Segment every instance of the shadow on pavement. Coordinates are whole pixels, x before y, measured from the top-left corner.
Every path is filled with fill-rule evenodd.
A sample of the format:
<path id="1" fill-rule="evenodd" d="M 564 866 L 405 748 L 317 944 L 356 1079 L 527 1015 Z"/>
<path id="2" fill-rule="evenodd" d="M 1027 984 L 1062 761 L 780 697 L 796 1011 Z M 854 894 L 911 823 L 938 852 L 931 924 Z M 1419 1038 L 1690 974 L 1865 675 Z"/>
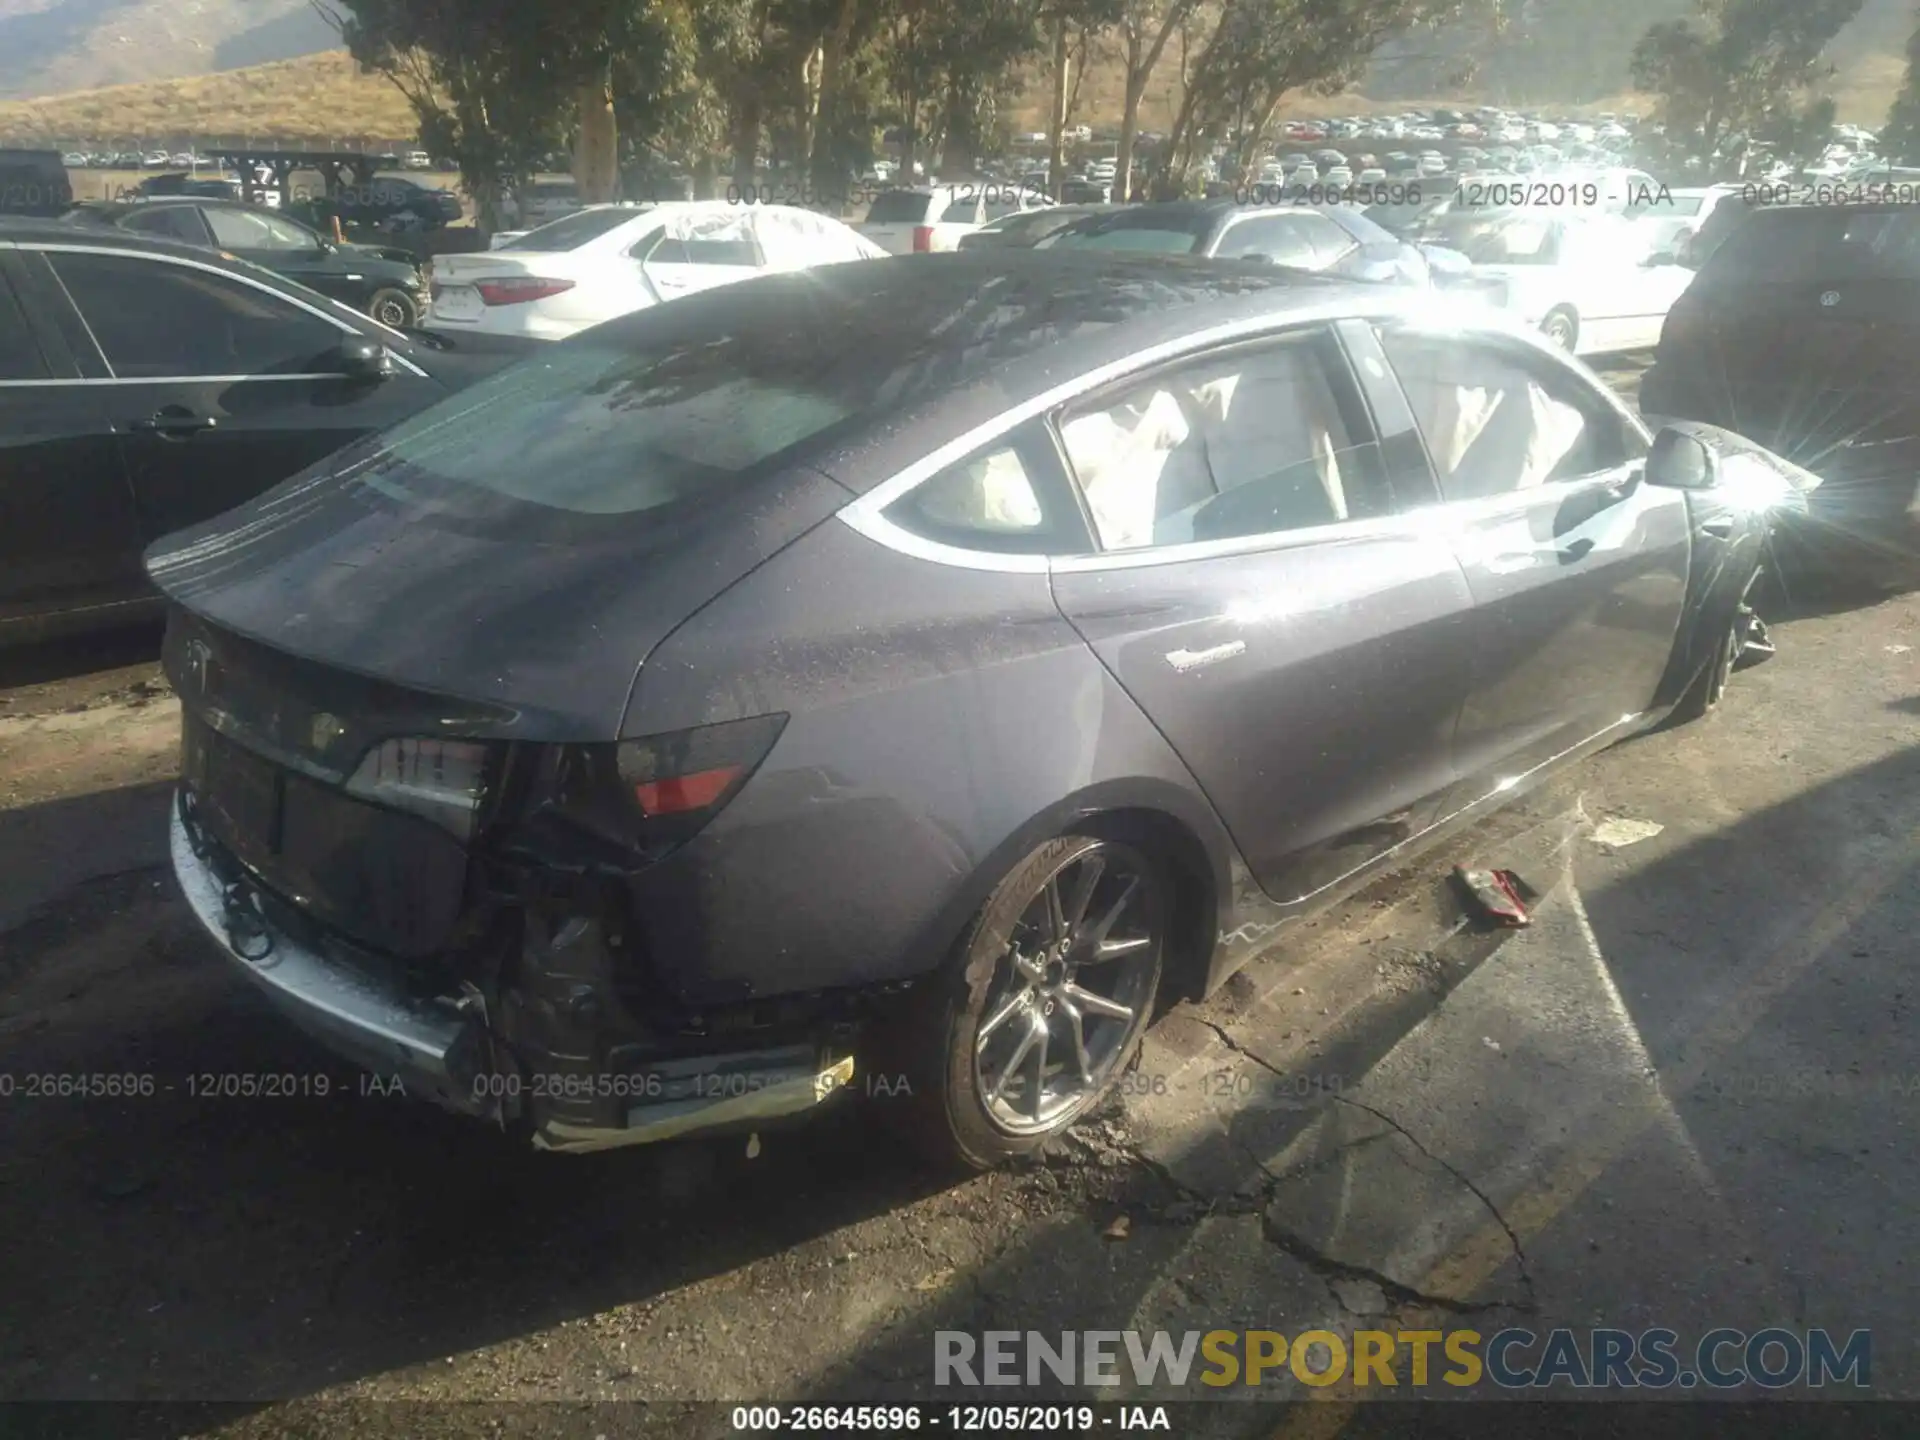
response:
<path id="1" fill-rule="evenodd" d="M 1535 1318 L 1538 1324 L 1685 1324 L 1696 1312 L 1751 1331 L 1773 1324 L 1873 1329 L 1883 1345 L 1873 1376 L 1877 1394 L 1915 1393 L 1903 1337 L 1911 1333 L 1912 1293 L 1902 1258 L 1920 1251 L 1920 1215 L 1913 1207 L 1912 1123 L 1920 1114 L 1920 1036 L 1911 1019 L 1920 990 L 1905 962 L 1920 905 L 1920 748 L 1857 769 L 1665 854 L 1611 881 L 1580 885 L 1603 990 L 1617 991 L 1623 1010 L 1594 1006 L 1593 1025 L 1625 1027 L 1645 1055 L 1711 1213 L 1692 1213 L 1665 1191 L 1674 1178 L 1648 1161 L 1646 1134 L 1628 1127 L 1588 1182 L 1534 1209 L 1545 1217 L 1521 1237 L 1541 1274 L 1595 1309 Z M 935 1331 L 1122 1330 L 1300 1329 L 1347 1313 L 1332 1283 L 1354 1279 L 1269 1241 L 1260 1221 L 1266 1193 L 1288 1176 L 1261 1172 L 1250 1152 L 1245 1189 L 1203 1203 L 1120 1167 L 1110 1208 L 1009 1238 L 992 1261 L 944 1296 L 893 1313 L 845 1365 L 817 1376 L 804 1397 L 818 1402 L 910 1398 L 1002 1404 L 1070 1398 L 1059 1386 L 935 1390 Z M 1267 1433 L 1278 1423 L 1278 1412 L 1206 1408 L 1212 1433 Z M 1133 1218 L 1124 1243 L 1103 1237 L 1099 1225 L 1122 1208 Z M 1489 1274 L 1478 1295 L 1514 1294 L 1512 1265 Z M 1594 1117 L 1569 1113 L 1568 1146 L 1578 1152 Z M 1498 1156 L 1507 1137 L 1486 1133 L 1476 1142 Z M 1191 1398 L 1248 1398 L 1192 1385 Z M 1261 1399 L 1295 1396 L 1269 1379 Z M 1778 1309 L 1754 1309 L 1755 1294 L 1773 1298 Z M 1497 1315 L 1458 1323 L 1499 1328 Z M 1487 1398 L 1485 1388 L 1435 1398 Z M 1583 1097 L 1604 1116 L 1605 1095 Z M 1459 1056 L 1469 1070 L 1489 1057 Z"/>
<path id="2" fill-rule="evenodd" d="M 851 1110 L 749 1163 L 737 1142 L 683 1145 L 585 1158 L 534 1156 L 415 1102 L 366 1092 L 355 1073 L 301 1040 L 209 956 L 170 890 L 145 872 L 96 880 L 76 903 L 0 934 L 0 1037 L 15 1093 L 0 1106 L 0 1397 L 271 1401 L 383 1374 L 668 1295 L 944 1190 Z M 1920 753 L 1910 750 L 1842 776 L 1583 891 L 1599 950 L 1656 1070 L 1683 1075 L 1705 1033 L 1719 1034 L 1714 1073 L 1829 1076 L 1800 1109 L 1729 1105 L 1676 1084 L 1672 1099 L 1701 1159 L 1764 1232 L 1750 1263 L 1795 1265 L 1810 1322 L 1895 1328 L 1905 1291 L 1884 1257 L 1920 1253 L 1896 1111 L 1850 1102 L 1895 1071 L 1920 1075 L 1910 1014 L 1914 991 L 1897 967 L 1864 963 L 1913 932 Z M 1290 1327 L 1336 1306 L 1328 1276 L 1263 1233 L 1261 1158 L 1249 1143 L 1244 1190 L 1196 1197 L 1130 1149 L 1111 1123 L 1093 1123 L 1012 1182 L 1033 1206 L 1019 1224 L 974 1236 L 979 1260 L 875 1296 L 843 1362 L 802 1368 L 809 1396 L 827 1401 L 954 1397 L 931 1387 L 934 1330 Z M 151 1076 L 153 1094 L 117 1099 L 26 1098 L 22 1076 Z M 222 1075 L 286 1075 L 282 1098 L 202 1098 Z M 1886 1277 L 1850 1294 L 1840 1274 L 1876 1265 Z M 1223 1434 L 1255 1416 L 1236 1407 L 1208 1419 Z M 974 1398 L 1045 1398 L 1044 1388 Z M 1788 1170 L 1756 1168 L 1785 1148 Z"/>

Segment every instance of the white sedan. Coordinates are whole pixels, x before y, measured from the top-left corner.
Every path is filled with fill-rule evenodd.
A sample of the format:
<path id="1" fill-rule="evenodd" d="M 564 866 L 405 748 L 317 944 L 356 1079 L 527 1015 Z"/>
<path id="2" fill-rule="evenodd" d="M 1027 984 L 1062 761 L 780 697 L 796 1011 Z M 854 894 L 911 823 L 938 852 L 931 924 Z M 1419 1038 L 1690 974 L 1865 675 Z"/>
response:
<path id="1" fill-rule="evenodd" d="M 1649 234 L 1623 216 L 1588 210 L 1511 210 L 1492 213 L 1467 212 L 1448 218 L 1430 239 L 1467 257 L 1473 264 L 1468 283 L 1489 301 L 1502 306 L 1564 348 L 1583 357 L 1656 346 L 1667 313 L 1695 273 L 1652 251 Z"/>
<path id="2" fill-rule="evenodd" d="M 686 294 L 770 273 L 884 256 L 885 252 L 840 221 L 795 207 L 696 201 L 589 207 L 528 231 L 487 252 L 438 256 L 430 266 L 431 302 L 422 328 L 449 334 L 476 332 L 558 340 L 612 318 Z"/>

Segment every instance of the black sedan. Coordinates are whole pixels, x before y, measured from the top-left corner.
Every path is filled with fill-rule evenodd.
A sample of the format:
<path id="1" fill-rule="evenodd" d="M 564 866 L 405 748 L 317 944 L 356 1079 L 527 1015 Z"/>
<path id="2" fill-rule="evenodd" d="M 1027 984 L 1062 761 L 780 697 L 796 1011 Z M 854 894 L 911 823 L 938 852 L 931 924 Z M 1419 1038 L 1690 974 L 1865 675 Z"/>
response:
<path id="1" fill-rule="evenodd" d="M 1711 709 L 1751 635 L 1744 602 L 1785 477 L 1722 494 L 1715 431 L 1650 433 L 1587 369 L 1534 339 L 1411 290 L 1168 258 L 1007 249 L 867 262 L 728 285 L 586 331 L 150 552 L 149 571 L 173 601 L 165 657 L 185 707 L 184 777 L 172 823 L 172 858 L 188 901 L 236 970 L 345 1056 L 554 1150 L 600 1149 L 805 1112 L 851 1084 L 929 1150 L 977 1166 L 1031 1150 L 1083 1114 L 1117 1081 L 1158 1005 L 1210 989 L 1308 914 L 1576 757 L 1661 721 Z"/>
<path id="2" fill-rule="evenodd" d="M 511 341 L 448 341 L 392 330 L 273 274 L 215 253 L 111 229 L 51 220 L 0 220 L 0 645 L 137 618 L 158 608 L 141 566 L 141 552 L 150 541 L 237 505 L 351 440 L 394 423 L 525 352 Z"/>
<path id="3" fill-rule="evenodd" d="M 1820 477 L 1806 516 L 1783 531 L 1782 560 L 1788 568 L 1901 587 L 1920 582 L 1920 398 L 1912 375 L 1916 340 L 1920 338 L 1920 213 L 1907 203 L 1753 207 L 1715 248 L 1665 320 L 1653 367 L 1642 380 L 1641 403 L 1649 413 L 1690 418 L 1736 430 Z"/>
<path id="4" fill-rule="evenodd" d="M 428 306 L 428 284 L 416 258 L 400 248 L 337 243 L 293 218 L 243 203 L 187 197 L 131 203 L 80 206 L 68 217 L 76 222 L 111 225 L 132 233 L 170 239 L 221 251 L 275 272 L 363 312 L 391 328 L 412 328 Z"/>
<path id="5" fill-rule="evenodd" d="M 1434 259 L 1418 245 L 1398 238 L 1351 207 L 1296 204 L 1249 205 L 1227 198 L 1120 207 L 1082 220 L 1040 241 L 1045 248 L 1087 249 L 1248 260 L 1353 279 L 1427 285 L 1434 282 Z"/>

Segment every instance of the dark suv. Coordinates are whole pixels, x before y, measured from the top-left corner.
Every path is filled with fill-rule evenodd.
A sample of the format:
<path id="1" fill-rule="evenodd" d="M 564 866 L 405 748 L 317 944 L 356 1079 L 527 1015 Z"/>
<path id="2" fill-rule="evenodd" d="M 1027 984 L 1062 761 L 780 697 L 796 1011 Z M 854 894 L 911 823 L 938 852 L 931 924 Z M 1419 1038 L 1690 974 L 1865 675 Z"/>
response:
<path id="1" fill-rule="evenodd" d="M 343 225 L 413 231 L 435 231 L 462 218 L 464 211 L 460 198 L 450 190 L 427 187 L 405 177 L 377 176 L 362 184 L 345 186 L 328 196 L 311 201 L 314 216 L 322 221 L 336 214 Z"/>
<path id="2" fill-rule="evenodd" d="M 1653 367 L 1643 378 L 1639 401 L 1645 414 L 1710 422 L 1741 433 L 1821 476 L 1805 526 L 1782 537 L 1802 558 L 1857 575 L 1909 584 L 1920 571 L 1920 526 L 1916 526 L 1916 480 L 1920 478 L 1920 390 L 1912 376 L 1920 336 L 1920 207 L 1883 203 L 1760 207 L 1729 232 L 1666 318 Z"/>
<path id="3" fill-rule="evenodd" d="M 60 152 L 0 149 L 0 214 L 46 217 L 59 216 L 73 205 L 73 190 Z"/>

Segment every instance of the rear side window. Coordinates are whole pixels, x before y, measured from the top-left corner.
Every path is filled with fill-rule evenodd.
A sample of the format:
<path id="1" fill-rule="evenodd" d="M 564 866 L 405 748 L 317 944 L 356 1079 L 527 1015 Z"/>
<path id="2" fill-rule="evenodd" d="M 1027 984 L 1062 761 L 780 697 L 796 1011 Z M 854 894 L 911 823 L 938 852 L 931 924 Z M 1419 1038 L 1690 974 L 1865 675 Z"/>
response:
<path id="1" fill-rule="evenodd" d="M 1837 212 L 1803 211 L 1751 211 L 1741 223 L 1732 223 L 1703 271 L 1716 279 L 1789 280 L 1817 278 L 1820 270 L 1822 242 L 1830 223 L 1842 218 Z"/>
<path id="2" fill-rule="evenodd" d="M 202 246 L 209 244 L 209 235 L 195 208 L 190 206 L 168 205 L 144 209 L 130 216 L 123 224 L 126 229 L 140 233 L 160 236 Z"/>
<path id="3" fill-rule="evenodd" d="M 1912 209 L 1856 210 L 1810 208 L 1759 213 L 1733 231 L 1712 257 L 1708 269 L 1715 278 L 1731 277 L 1764 281 L 1815 282 L 1866 279 L 1920 280 L 1920 212 Z"/>
<path id="4" fill-rule="evenodd" d="M 1173 369 L 1114 397 L 1068 412 L 1059 433 L 1104 550 L 1126 550 L 1299 531 L 1389 514 L 1395 506 L 1374 439 L 1330 336 L 1316 331 L 1235 350 Z"/>
<path id="5" fill-rule="evenodd" d="M 28 327 L 26 318 L 14 297 L 5 276 L 0 276 L 0 380 L 24 380 L 48 378 L 51 373 Z"/>
<path id="6" fill-rule="evenodd" d="M 887 507 L 886 517 L 907 532 L 942 545 L 997 554 L 1052 555 L 1078 554 L 1088 549 L 1086 524 L 1060 465 L 1060 457 L 1044 425 L 1034 424 L 951 466 L 918 485 Z"/>
<path id="7" fill-rule="evenodd" d="M 646 255 L 647 262 L 654 264 L 682 264 L 743 267 L 752 268 L 759 264 L 758 250 L 754 242 L 745 238 L 723 239 L 667 236 L 659 241 Z"/>
<path id="8" fill-rule="evenodd" d="M 875 197 L 869 208 L 866 219 L 869 224 L 924 224 L 933 202 L 931 197 L 916 192 L 895 190 L 883 192 Z"/>

